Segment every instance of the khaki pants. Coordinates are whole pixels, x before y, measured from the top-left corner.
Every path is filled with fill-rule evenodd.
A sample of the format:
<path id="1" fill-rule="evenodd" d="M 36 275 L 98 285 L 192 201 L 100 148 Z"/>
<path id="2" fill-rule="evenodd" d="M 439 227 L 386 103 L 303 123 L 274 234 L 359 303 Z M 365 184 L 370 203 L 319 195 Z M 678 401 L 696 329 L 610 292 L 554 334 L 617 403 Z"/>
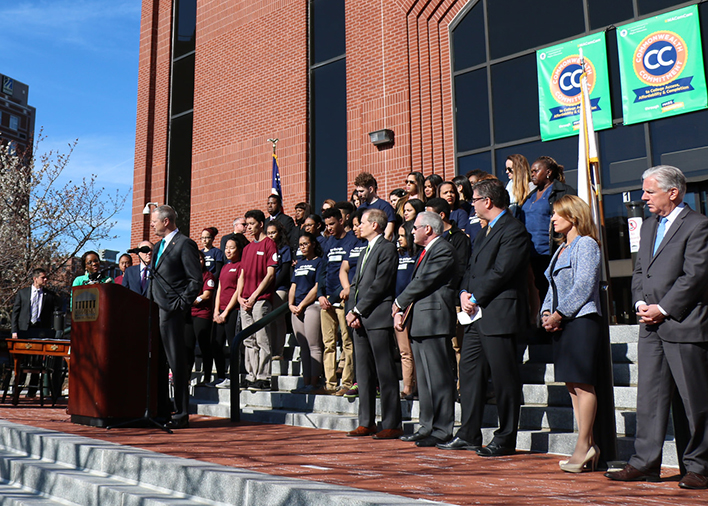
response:
<path id="1" fill-rule="evenodd" d="M 349 389 L 353 386 L 354 377 L 353 356 L 353 343 L 345 319 L 345 310 L 342 308 L 333 308 L 321 311 L 321 325 L 324 348 L 323 357 L 324 372 L 326 383 L 326 388 L 330 390 L 336 389 L 338 384 L 336 373 L 336 350 L 337 328 L 338 326 L 342 337 L 342 346 L 345 363 L 343 369 L 341 387 Z"/>
<path id="2" fill-rule="evenodd" d="M 270 339 L 269 335 L 271 326 L 269 325 L 243 340 L 245 366 L 247 373 L 247 380 L 252 382 L 258 380 L 270 380 L 271 370 L 271 356 Z M 266 316 L 271 310 L 271 302 L 259 299 L 255 304 L 251 312 L 240 309 L 242 325 L 243 329 L 247 327 Z M 236 375 L 239 371 L 235 371 Z"/>

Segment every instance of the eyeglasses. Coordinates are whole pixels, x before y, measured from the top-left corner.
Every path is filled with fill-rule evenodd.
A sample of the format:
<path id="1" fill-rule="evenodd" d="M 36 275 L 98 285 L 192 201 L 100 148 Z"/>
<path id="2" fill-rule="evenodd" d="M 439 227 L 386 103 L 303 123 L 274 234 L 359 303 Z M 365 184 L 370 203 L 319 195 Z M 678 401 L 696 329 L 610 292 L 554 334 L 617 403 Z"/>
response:
<path id="1" fill-rule="evenodd" d="M 476 197 L 471 199 L 471 203 L 473 204 L 477 201 L 485 199 L 489 197 Z"/>
<path id="2" fill-rule="evenodd" d="M 213 238 L 210 236 L 201 236 L 201 239 L 206 239 L 208 240 Z"/>
<path id="3" fill-rule="evenodd" d="M 406 180 L 405 183 L 406 184 L 416 185 L 416 181 Z"/>
<path id="4" fill-rule="evenodd" d="M 508 174 L 509 173 L 513 172 L 513 169 L 509 167 L 506 167 L 505 170 Z"/>

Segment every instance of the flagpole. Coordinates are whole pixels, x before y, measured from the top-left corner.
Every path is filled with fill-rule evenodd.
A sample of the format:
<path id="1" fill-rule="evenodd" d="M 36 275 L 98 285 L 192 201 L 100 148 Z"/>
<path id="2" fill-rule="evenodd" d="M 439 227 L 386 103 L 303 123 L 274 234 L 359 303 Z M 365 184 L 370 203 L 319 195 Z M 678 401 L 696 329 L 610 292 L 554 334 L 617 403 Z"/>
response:
<path id="1" fill-rule="evenodd" d="M 282 205 L 282 200 L 283 196 L 281 183 L 280 176 L 280 172 L 277 160 L 276 149 L 279 138 L 270 138 L 266 140 L 272 143 L 272 173 L 271 194 L 276 194 L 280 196 Z"/>

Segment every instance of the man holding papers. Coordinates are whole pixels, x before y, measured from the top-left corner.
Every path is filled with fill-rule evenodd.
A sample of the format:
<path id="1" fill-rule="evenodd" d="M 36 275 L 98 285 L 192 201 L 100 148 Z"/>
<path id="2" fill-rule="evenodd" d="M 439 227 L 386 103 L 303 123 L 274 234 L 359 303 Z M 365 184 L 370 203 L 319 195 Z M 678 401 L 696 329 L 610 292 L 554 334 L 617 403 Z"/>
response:
<path id="1" fill-rule="evenodd" d="M 474 318 L 480 307 L 484 310 L 482 316 L 467 327 L 462 345 L 460 367 L 460 393 L 462 413 L 462 424 L 454 439 L 437 447 L 444 449 L 462 449 L 475 450 L 481 456 L 490 457 L 514 454 L 515 450 L 520 404 L 520 382 L 516 354 L 516 335 L 522 330 L 527 318 L 527 300 L 526 271 L 529 259 L 529 238 L 524 226 L 508 212 L 509 197 L 499 180 L 484 180 L 475 184 L 472 202 L 479 217 L 490 224 L 477 235 L 468 267 L 461 285 L 460 300 L 462 310 Z M 490 372 L 495 391 L 500 425 L 488 447 L 482 447 L 481 427 L 486 395 L 487 372 Z"/>

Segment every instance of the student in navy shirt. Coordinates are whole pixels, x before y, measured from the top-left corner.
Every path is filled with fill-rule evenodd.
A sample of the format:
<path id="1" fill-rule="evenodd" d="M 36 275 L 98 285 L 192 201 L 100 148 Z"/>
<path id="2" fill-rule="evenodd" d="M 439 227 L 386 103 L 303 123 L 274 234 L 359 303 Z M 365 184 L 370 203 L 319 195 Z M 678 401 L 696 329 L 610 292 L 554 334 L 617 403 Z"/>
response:
<path id="1" fill-rule="evenodd" d="M 353 353 L 353 342 L 345 320 L 346 314 L 340 298 L 342 287 L 339 277 L 340 265 L 357 239 L 353 233 L 345 231 L 341 212 L 335 208 L 328 208 L 323 213 L 323 217 L 329 236 L 324 245 L 325 266 L 320 275 L 318 283 L 318 298 L 321 308 L 321 324 L 324 346 L 323 364 L 326 383 L 325 389 L 339 396 L 343 396 L 353 386 L 354 376 Z M 336 344 L 338 327 L 342 338 L 342 349 L 345 359 L 340 388 L 336 372 Z"/>
<path id="2" fill-rule="evenodd" d="M 372 208 L 379 209 L 385 212 L 387 217 L 387 225 L 384 234 L 386 240 L 391 241 L 393 237 L 395 228 L 396 216 L 395 211 L 391 205 L 383 199 L 380 199 L 377 194 L 378 185 L 375 178 L 369 172 L 361 172 L 355 179 L 354 183 L 360 199 L 360 204 L 358 208 L 363 211 L 368 208 Z"/>
<path id="3" fill-rule="evenodd" d="M 266 228 L 266 235 L 274 241 L 278 250 L 278 265 L 276 266 L 274 288 L 275 286 L 275 295 L 273 298 L 273 311 L 282 305 L 287 303 L 291 276 L 292 262 L 292 257 L 290 245 L 288 239 L 284 226 L 279 221 L 270 221 Z M 280 360 L 282 357 L 287 329 L 286 321 L 285 317 L 280 317 L 271 324 L 271 348 L 272 360 Z"/>
<path id="4" fill-rule="evenodd" d="M 438 189 L 439 193 L 439 197 L 447 201 L 450 206 L 451 211 L 450 214 L 450 221 L 452 222 L 460 228 L 463 228 L 469 222 L 469 215 L 465 210 L 460 207 L 460 200 L 457 186 L 452 182 L 448 181 L 441 184 Z"/>
<path id="5" fill-rule="evenodd" d="M 350 287 L 354 280 L 356 269 L 361 253 L 365 251 L 368 243 L 361 238 L 360 226 L 363 209 L 359 209 L 352 217 L 351 222 L 352 231 L 358 240 L 352 244 L 346 257 L 342 262 L 339 275 L 341 285 L 343 289 L 340 295 L 340 299 L 349 302 Z M 346 309 L 349 310 L 348 306 Z"/>
<path id="6" fill-rule="evenodd" d="M 219 231 L 214 227 L 204 228 L 201 234 L 202 250 L 205 256 L 205 266 L 208 271 L 211 272 L 215 280 L 218 280 L 221 269 L 225 262 L 224 253 L 218 248 L 214 247 L 214 240 Z"/>
<path id="7" fill-rule="evenodd" d="M 398 245 L 399 261 L 396 282 L 396 298 L 401 293 L 411 281 L 418 255 L 418 247 L 414 242 L 412 230 L 414 222 L 410 221 L 403 224 L 398 231 Z M 401 357 L 401 365 L 404 387 L 400 397 L 412 400 L 417 392 L 415 366 L 407 328 L 405 326 L 402 331 L 394 330 Z"/>
<path id="8" fill-rule="evenodd" d="M 299 239 L 299 248 L 302 255 L 293 271 L 288 298 L 293 330 L 301 349 L 301 361 L 303 368 L 304 387 L 293 390 L 293 393 L 318 393 L 317 388 L 323 368 L 323 348 L 320 319 L 320 306 L 317 300 L 318 282 L 320 272 L 324 263 L 322 248 L 314 235 L 306 232 Z"/>

